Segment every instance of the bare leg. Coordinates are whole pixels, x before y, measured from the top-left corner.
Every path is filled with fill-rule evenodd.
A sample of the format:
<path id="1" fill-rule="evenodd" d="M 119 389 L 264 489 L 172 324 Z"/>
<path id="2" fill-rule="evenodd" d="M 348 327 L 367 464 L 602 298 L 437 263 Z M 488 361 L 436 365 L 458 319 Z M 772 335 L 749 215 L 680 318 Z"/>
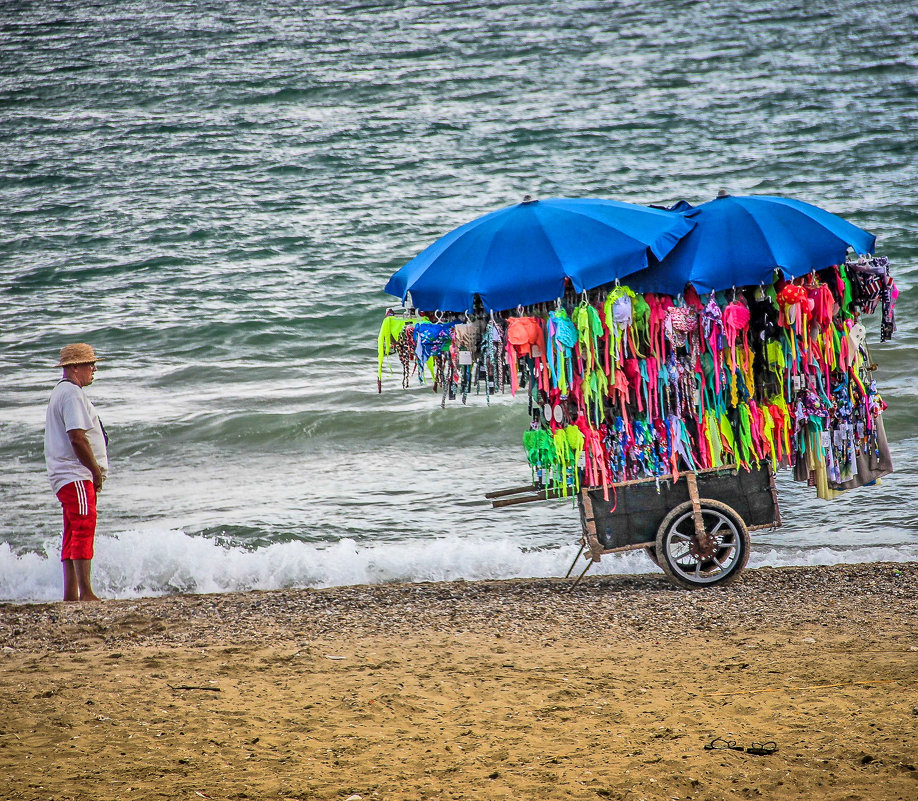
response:
<path id="1" fill-rule="evenodd" d="M 64 601 L 75 601 L 79 600 L 79 592 L 76 572 L 73 560 L 67 559 L 62 560 L 63 569 Z"/>
<path id="2" fill-rule="evenodd" d="M 87 559 L 72 560 L 75 570 L 79 594 L 79 600 L 84 601 L 100 601 L 99 597 L 95 595 L 91 587 L 90 576 L 91 560 Z"/>

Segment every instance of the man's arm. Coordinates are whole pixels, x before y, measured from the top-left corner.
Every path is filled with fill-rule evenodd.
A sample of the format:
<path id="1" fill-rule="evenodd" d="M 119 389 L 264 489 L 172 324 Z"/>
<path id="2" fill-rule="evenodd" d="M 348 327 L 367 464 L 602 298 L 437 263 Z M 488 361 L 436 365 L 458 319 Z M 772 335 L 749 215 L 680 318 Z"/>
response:
<path id="1" fill-rule="evenodd" d="M 101 468 L 95 458 L 85 430 L 81 429 L 70 429 L 67 433 L 75 453 L 81 464 L 91 471 L 94 487 L 97 492 L 101 489 L 103 481 L 103 476 Z"/>

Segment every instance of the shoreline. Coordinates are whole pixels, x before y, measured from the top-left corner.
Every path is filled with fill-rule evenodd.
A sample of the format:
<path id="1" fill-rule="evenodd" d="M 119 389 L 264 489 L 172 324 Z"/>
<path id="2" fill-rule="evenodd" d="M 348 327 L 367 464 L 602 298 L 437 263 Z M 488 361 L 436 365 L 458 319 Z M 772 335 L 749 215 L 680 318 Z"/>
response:
<path id="1" fill-rule="evenodd" d="M 0 726 L 0 797 L 7 799 L 323 799 L 461 799 L 530 797 L 544 799 L 796 798 L 807 795 L 830 801 L 910 799 L 918 792 L 918 631 L 918 562 L 747 570 L 731 587 L 694 591 L 677 589 L 659 575 L 588 577 L 571 593 L 569 580 L 551 579 L 383 585 L 134 599 L 88 604 L 0 604 L 0 698 L 9 710 Z M 773 741 L 774 753 L 704 749 L 717 737 L 744 749 Z"/>
<path id="2" fill-rule="evenodd" d="M 352 636 L 398 635 L 451 631 L 502 636 L 566 635 L 586 638 L 674 639 L 707 630 L 730 634 L 773 624 L 792 626 L 842 624 L 860 627 L 868 618 L 872 626 L 885 619 L 894 622 L 904 609 L 918 610 L 918 562 L 885 562 L 747 569 L 733 585 L 686 591 L 670 584 L 661 573 L 588 576 L 572 590 L 573 579 L 549 578 L 356 585 L 315 589 L 261 590 L 234 593 L 186 594 L 103 601 L 99 603 L 0 603 L 0 645 L 6 650 L 78 650 L 95 647 L 206 645 L 232 638 L 249 643 L 293 641 L 303 637 L 335 637 L 344 626 Z"/>

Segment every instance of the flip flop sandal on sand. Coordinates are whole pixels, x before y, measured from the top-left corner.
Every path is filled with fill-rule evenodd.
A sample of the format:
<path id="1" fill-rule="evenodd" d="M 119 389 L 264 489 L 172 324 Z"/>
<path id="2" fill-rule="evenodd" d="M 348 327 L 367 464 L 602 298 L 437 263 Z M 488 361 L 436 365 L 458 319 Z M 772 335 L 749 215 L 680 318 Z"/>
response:
<path id="1" fill-rule="evenodd" d="M 741 746 L 737 746 L 736 741 L 728 741 L 722 738 L 718 737 L 713 739 L 710 743 L 704 746 L 704 750 L 730 750 L 743 751 L 747 750 Z"/>

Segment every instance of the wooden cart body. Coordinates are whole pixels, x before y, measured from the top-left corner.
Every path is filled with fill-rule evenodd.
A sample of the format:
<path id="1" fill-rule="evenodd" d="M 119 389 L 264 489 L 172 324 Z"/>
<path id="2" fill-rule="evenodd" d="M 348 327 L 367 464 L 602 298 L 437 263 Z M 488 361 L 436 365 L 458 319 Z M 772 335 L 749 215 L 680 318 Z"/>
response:
<path id="1" fill-rule="evenodd" d="M 604 554 L 654 546 L 660 525 L 672 509 L 688 501 L 707 498 L 725 503 L 733 509 L 745 523 L 748 531 L 775 527 L 781 525 L 773 474 L 765 467 L 748 471 L 731 466 L 682 474 L 675 483 L 671 476 L 635 480 L 610 485 L 609 500 L 605 500 L 603 488 L 583 488 L 578 498 L 584 533 L 590 551 L 597 558 Z"/>
<path id="2" fill-rule="evenodd" d="M 686 588 L 726 583 L 736 577 L 748 559 L 749 531 L 780 526 L 781 522 L 773 473 L 766 466 L 748 470 L 731 465 L 681 474 L 676 480 L 671 476 L 641 479 L 612 484 L 607 487 L 584 487 L 577 496 L 582 527 L 581 548 L 575 562 L 586 549 L 590 560 L 578 579 L 605 554 L 644 549 L 675 583 Z M 530 487 L 489 493 L 495 508 L 556 496 Z M 697 575 L 687 572 L 673 553 L 673 542 L 684 541 L 686 554 L 690 549 L 698 565 Z M 718 554 L 731 558 L 729 574 L 716 577 Z M 734 553 L 721 541 L 713 541 L 725 533 L 735 549 Z"/>

